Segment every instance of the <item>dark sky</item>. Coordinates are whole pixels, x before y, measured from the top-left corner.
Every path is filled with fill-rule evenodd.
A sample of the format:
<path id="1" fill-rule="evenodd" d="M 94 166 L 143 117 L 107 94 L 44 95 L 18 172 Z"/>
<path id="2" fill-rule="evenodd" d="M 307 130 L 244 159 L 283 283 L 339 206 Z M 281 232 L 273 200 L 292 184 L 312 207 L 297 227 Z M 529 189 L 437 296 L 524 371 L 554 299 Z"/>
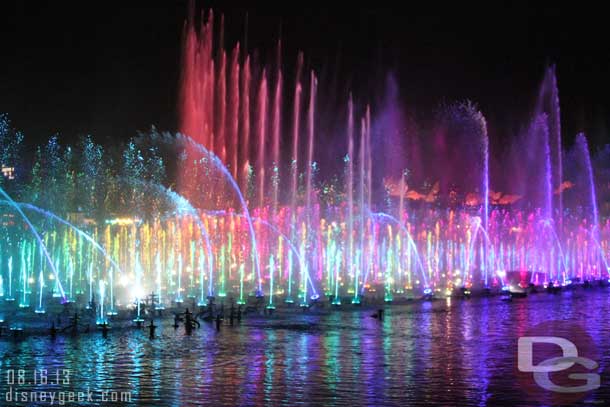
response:
<path id="1" fill-rule="evenodd" d="M 396 9 L 346 7 L 327 9 L 314 5 L 307 9 L 306 2 L 281 6 L 249 6 L 202 2 L 198 6 L 211 7 L 225 14 L 226 44 L 231 46 L 244 38 L 244 15 L 249 15 L 248 47 L 260 49 L 262 55 L 271 55 L 281 27 L 288 73 L 299 49 L 305 51 L 308 65 L 322 72 L 333 72 L 352 87 L 362 100 L 381 92 L 384 73 L 391 69 L 398 78 L 403 102 L 408 109 L 418 113 L 432 111 L 440 101 L 469 98 L 478 103 L 493 128 L 517 127 L 517 118 L 523 118 L 532 106 L 545 66 L 550 63 L 557 64 L 564 129 L 568 145 L 576 131 L 586 130 L 596 145 L 609 142 L 605 129 L 610 109 L 609 87 L 610 51 L 604 11 L 578 3 L 562 6 L 563 2 L 510 5 L 465 6 L 460 2 L 449 7 L 433 1 L 429 6 L 413 6 L 408 2 Z M 81 134 L 90 133 L 103 140 L 125 139 L 155 123 L 160 129 L 175 130 L 181 30 L 186 14 L 186 1 L 141 2 L 135 1 L 63 2 L 3 1 L 0 5 L 0 112 L 9 113 L 15 127 L 22 130 L 30 140 L 43 139 L 56 132 L 69 142 Z"/>

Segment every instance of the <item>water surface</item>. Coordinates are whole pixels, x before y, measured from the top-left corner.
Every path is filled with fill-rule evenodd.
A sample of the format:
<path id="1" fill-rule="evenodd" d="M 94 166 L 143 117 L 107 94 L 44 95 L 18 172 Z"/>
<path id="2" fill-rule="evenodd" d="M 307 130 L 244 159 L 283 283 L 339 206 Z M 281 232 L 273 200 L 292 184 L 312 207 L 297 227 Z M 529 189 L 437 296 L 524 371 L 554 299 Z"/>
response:
<path id="1" fill-rule="evenodd" d="M 218 333 L 212 324 L 204 324 L 189 337 L 181 327 L 175 331 L 168 319 L 162 323 L 154 340 L 149 339 L 147 330 L 112 331 L 106 339 L 98 332 L 76 336 L 41 337 L 29 336 L 19 341 L 4 337 L 0 339 L 1 405 L 50 405 L 49 401 L 36 404 L 24 403 L 6 400 L 6 391 L 55 392 L 56 401 L 60 392 L 92 392 L 93 401 L 65 405 L 124 405 L 169 406 L 207 405 L 219 406 L 258 405 L 415 406 L 419 405 L 468 406 L 502 405 L 521 406 L 538 405 L 526 398 L 515 378 L 516 338 L 535 323 L 551 320 L 576 320 L 593 338 L 599 348 L 602 388 L 590 395 L 585 404 L 602 405 L 610 400 L 609 376 L 604 372 L 610 361 L 610 321 L 610 291 L 600 290 L 581 290 L 555 295 L 540 294 L 508 303 L 496 297 L 465 300 L 442 300 L 387 307 L 383 322 L 371 317 L 372 310 L 342 310 L 315 315 L 296 312 L 271 318 L 250 318 L 235 326 L 223 325 Z M 121 392 L 129 392 L 132 403 L 102 402 L 103 391 L 111 391 L 119 398 Z M 34 373 L 47 370 L 47 384 L 33 384 Z M 18 384 L 18 370 L 23 370 L 23 385 Z M 70 375 L 66 382 L 61 381 L 68 370 Z M 54 383 L 59 371 L 61 383 Z M 113 393 L 105 393 L 104 397 L 110 399 Z"/>

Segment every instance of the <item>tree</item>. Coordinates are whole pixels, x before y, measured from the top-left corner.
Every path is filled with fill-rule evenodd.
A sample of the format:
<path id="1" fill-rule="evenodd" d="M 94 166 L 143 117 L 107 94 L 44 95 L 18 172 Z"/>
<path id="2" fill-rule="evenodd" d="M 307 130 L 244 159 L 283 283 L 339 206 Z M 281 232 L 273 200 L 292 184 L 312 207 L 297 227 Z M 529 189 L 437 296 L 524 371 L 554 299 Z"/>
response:
<path id="1" fill-rule="evenodd" d="M 12 128 L 10 120 L 6 114 L 0 114 L 0 166 L 14 167 L 18 167 L 22 158 L 23 148 L 23 137 L 22 133 L 17 131 Z M 4 186 L 6 182 L 5 177 L 0 175 L 0 187 Z M 16 171 L 16 175 L 20 175 L 20 171 Z"/>
<path id="2" fill-rule="evenodd" d="M 128 143 L 122 155 L 123 161 L 122 170 L 120 176 L 120 183 L 122 187 L 120 194 L 120 203 L 124 210 L 130 210 L 140 214 L 143 208 L 144 190 L 142 182 L 145 174 L 145 162 L 141 152 L 132 139 Z"/>
<path id="3" fill-rule="evenodd" d="M 81 155 L 78 165 L 77 182 L 79 194 L 77 200 L 77 207 L 89 215 L 99 216 L 102 208 L 106 192 L 106 186 L 104 162 L 104 152 L 102 147 L 94 142 L 90 136 L 86 136 L 81 139 L 80 144 Z"/>

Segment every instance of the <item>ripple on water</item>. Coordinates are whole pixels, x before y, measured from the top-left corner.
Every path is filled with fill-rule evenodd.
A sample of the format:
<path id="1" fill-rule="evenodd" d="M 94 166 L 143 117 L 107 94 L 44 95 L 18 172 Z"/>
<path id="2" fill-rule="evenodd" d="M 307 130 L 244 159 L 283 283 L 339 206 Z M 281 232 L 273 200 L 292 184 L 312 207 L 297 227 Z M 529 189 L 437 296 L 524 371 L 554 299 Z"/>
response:
<path id="1" fill-rule="evenodd" d="M 159 325 L 157 339 L 149 340 L 146 330 L 113 332 L 105 339 L 98 332 L 76 337 L 59 336 L 53 341 L 46 337 L 29 337 L 19 343 L 5 339 L 0 341 L 0 370 L 69 369 L 71 373 L 69 384 L 58 386 L 37 386 L 35 390 L 73 391 L 109 389 L 132 392 L 133 405 L 195 405 L 203 403 L 218 406 L 247 405 L 335 405 L 339 406 L 380 405 L 451 405 L 470 406 L 493 405 L 527 405 L 514 377 L 514 345 L 518 332 L 523 332 L 529 325 L 552 319 L 578 320 L 592 336 L 601 349 L 610 349 L 610 324 L 605 320 L 610 311 L 609 293 L 603 289 L 554 296 L 542 294 L 507 303 L 493 297 L 460 301 L 425 303 L 420 302 L 387 308 L 383 321 L 371 318 L 371 311 L 336 312 L 324 315 L 276 315 L 271 319 L 245 319 L 241 325 L 225 326 L 218 333 L 212 324 L 204 324 L 187 337 L 182 329 L 174 330 L 169 321 Z M 591 399 L 610 400 L 610 389 L 603 386 Z M 610 363 L 610 353 L 601 351 L 601 370 Z"/>

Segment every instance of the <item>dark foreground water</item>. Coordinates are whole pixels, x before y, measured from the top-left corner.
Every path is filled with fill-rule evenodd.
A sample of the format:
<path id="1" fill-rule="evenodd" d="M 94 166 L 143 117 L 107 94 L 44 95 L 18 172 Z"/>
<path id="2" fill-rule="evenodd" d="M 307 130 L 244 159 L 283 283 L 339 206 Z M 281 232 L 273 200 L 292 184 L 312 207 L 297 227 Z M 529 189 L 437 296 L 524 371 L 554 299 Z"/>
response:
<path id="1" fill-rule="evenodd" d="M 467 301 L 452 299 L 388 307 L 383 322 L 371 317 L 371 310 L 335 311 L 320 315 L 296 314 L 243 320 L 240 326 L 223 325 L 219 333 L 207 323 L 187 337 L 182 328 L 174 331 L 169 320 L 157 331 L 158 338 L 150 341 L 147 330 L 112 331 L 105 339 L 99 331 L 79 336 L 37 337 L 27 337 L 20 341 L 0 337 L 0 406 L 51 405 L 50 397 L 54 397 L 53 405 L 67 405 L 222 406 L 245 405 L 334 405 L 342 406 L 423 405 L 461 406 L 536 405 L 515 378 L 516 341 L 531 325 L 548 320 L 576 320 L 593 338 L 600 355 L 601 388 L 588 396 L 581 404 L 606 405 L 610 404 L 610 378 L 606 371 L 610 362 L 610 289 L 582 290 L 555 295 L 540 294 L 508 303 L 496 298 L 480 298 Z M 45 395 L 46 402 L 19 401 Z M 69 401 L 70 391 L 76 392 L 74 402 Z M 130 395 L 132 402 L 118 401 Z"/>

